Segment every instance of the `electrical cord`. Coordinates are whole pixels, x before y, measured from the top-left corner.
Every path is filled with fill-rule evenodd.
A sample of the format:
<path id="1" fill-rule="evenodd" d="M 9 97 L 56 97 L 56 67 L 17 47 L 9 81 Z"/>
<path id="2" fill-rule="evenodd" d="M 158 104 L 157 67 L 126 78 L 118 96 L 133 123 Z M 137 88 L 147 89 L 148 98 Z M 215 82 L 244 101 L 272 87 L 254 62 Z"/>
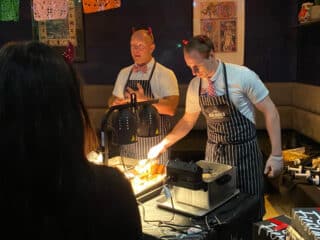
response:
<path id="1" fill-rule="evenodd" d="M 163 187 L 163 192 L 166 198 L 170 200 L 173 213 L 170 219 L 169 220 L 151 219 L 153 220 L 147 219 L 146 220 L 145 208 L 144 204 L 141 202 L 137 200 L 137 202 L 142 208 L 142 217 L 143 221 L 153 226 L 163 228 L 168 228 L 177 233 L 178 234 L 170 234 L 161 236 L 160 239 L 168 240 L 183 239 L 203 239 L 210 229 L 211 229 L 209 225 L 206 220 L 206 222 L 207 230 L 204 230 L 201 226 L 197 225 L 182 225 L 173 223 L 173 221 L 175 217 L 175 208 L 173 198 L 170 189 L 166 183 Z M 150 223 L 152 223 L 159 223 L 156 225 Z M 165 180 L 167 180 L 171 177 L 169 177 Z"/>
<path id="2" fill-rule="evenodd" d="M 122 158 L 125 158 L 121 155 L 120 157 L 121 163 L 123 167 L 123 169 L 125 173 L 129 171 L 128 170 L 124 162 L 124 159 Z"/>
<path id="3" fill-rule="evenodd" d="M 185 233 L 184 234 L 170 235 L 166 235 L 160 236 L 159 240 L 160 239 L 167 240 L 177 240 L 181 239 L 190 240 L 202 240 L 206 239 L 206 235 L 202 233 L 189 234 Z"/>
<path id="4" fill-rule="evenodd" d="M 141 202 L 137 200 L 137 202 L 142 208 L 142 215 L 143 221 L 150 224 L 150 223 L 159 223 L 156 225 L 151 224 L 153 226 L 165 228 L 168 228 L 178 233 L 182 236 L 183 235 L 192 235 L 186 231 L 189 231 L 186 229 L 180 229 L 183 228 L 189 228 L 198 229 L 199 231 L 197 234 L 203 233 L 205 231 L 198 225 L 183 225 L 172 223 L 175 217 L 175 211 L 173 211 L 173 213 L 170 219 L 168 220 L 164 220 L 156 219 L 152 220 L 146 219 L 145 208 L 144 204 Z M 166 197 L 170 199 L 172 209 L 174 210 L 174 203 L 171 192 L 167 185 L 163 185 L 163 191 Z M 172 237 L 172 235 L 166 235 L 163 237 L 168 236 Z M 165 239 L 167 238 L 162 238 Z"/>
<path id="5" fill-rule="evenodd" d="M 208 222 L 208 217 L 206 214 L 205 219 L 205 223 L 208 231 L 212 230 L 211 229 L 211 228 Z"/>
<path id="6" fill-rule="evenodd" d="M 197 225 L 185 225 L 179 224 L 169 223 L 165 223 L 162 225 L 160 226 L 165 226 L 163 227 L 168 226 L 168 227 L 170 226 L 174 227 L 189 228 L 193 228 L 198 229 L 202 231 L 203 231 L 203 228 L 201 226 Z"/>
<path id="7" fill-rule="evenodd" d="M 141 202 L 137 200 L 138 206 L 139 204 L 142 208 L 142 217 L 144 222 L 149 223 L 156 222 L 160 225 L 164 223 L 169 223 L 173 221 L 175 216 L 175 210 L 173 213 L 170 219 L 168 220 L 158 220 L 160 219 L 148 220 L 146 219 L 145 210 L 144 204 Z M 165 195 L 168 199 L 168 195 L 170 198 L 172 207 L 174 210 L 174 204 L 172 196 L 169 188 L 165 185 L 163 187 Z"/>

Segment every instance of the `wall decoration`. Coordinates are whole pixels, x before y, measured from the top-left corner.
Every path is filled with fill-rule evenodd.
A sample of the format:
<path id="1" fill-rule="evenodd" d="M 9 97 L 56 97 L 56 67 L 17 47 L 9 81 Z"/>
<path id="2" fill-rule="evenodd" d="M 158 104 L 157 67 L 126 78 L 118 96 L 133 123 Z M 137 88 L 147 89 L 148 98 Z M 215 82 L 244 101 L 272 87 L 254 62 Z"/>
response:
<path id="1" fill-rule="evenodd" d="M 33 0 L 33 18 L 37 21 L 44 21 L 49 20 L 64 19 L 67 17 L 68 9 L 68 0 Z"/>
<path id="2" fill-rule="evenodd" d="M 59 53 L 63 54 L 64 51 L 69 42 L 74 46 L 75 53 L 74 58 L 74 62 L 84 61 L 85 59 L 84 39 L 83 26 L 83 17 L 82 4 L 81 0 L 68 0 L 68 13 L 65 19 L 54 20 L 40 21 L 35 21 L 33 12 L 32 14 L 33 30 L 33 38 L 54 47 Z"/>
<path id="3" fill-rule="evenodd" d="M 19 12 L 20 0 L 1 0 L 0 3 L 0 21 L 12 21 L 17 22 L 19 19 Z"/>
<path id="4" fill-rule="evenodd" d="M 83 9 L 85 14 L 93 13 L 96 12 L 105 11 L 110 9 L 119 8 L 121 5 L 121 0 L 83 0 Z"/>
<path id="5" fill-rule="evenodd" d="M 214 44 L 216 55 L 216 57 L 223 61 L 243 65 L 244 47 L 244 0 L 193 0 L 194 7 L 193 14 L 194 12 L 193 23 L 193 35 L 204 34 L 211 38 Z"/>

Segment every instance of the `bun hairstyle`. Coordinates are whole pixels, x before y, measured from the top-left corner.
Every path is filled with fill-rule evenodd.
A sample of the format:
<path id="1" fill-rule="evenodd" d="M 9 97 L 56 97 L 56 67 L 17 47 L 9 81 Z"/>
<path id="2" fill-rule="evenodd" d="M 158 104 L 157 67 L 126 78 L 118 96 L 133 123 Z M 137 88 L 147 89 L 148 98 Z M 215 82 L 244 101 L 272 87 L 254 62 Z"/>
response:
<path id="1" fill-rule="evenodd" d="M 214 45 L 212 41 L 208 36 L 204 35 L 197 35 L 188 40 L 183 40 L 182 42 L 184 46 L 184 50 L 187 52 L 189 52 L 193 50 L 195 50 L 201 53 L 205 58 L 209 58 L 211 51 L 214 51 Z"/>

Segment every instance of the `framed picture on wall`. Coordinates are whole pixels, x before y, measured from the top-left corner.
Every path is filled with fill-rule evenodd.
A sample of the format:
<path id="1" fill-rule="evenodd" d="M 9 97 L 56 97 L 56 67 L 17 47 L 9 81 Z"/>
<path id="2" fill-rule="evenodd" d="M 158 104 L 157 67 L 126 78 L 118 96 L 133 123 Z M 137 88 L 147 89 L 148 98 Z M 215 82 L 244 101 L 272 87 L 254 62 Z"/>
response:
<path id="1" fill-rule="evenodd" d="M 214 44 L 216 57 L 226 62 L 242 65 L 243 64 L 244 52 L 244 0 L 193 0 L 193 35 L 204 34 L 211 38 Z"/>
<path id="2" fill-rule="evenodd" d="M 38 40 L 49 45 L 54 47 L 58 52 L 62 54 L 69 42 L 73 45 L 75 50 L 74 55 L 74 62 L 80 62 L 85 61 L 85 50 L 84 39 L 83 20 L 82 1 L 78 0 L 68 0 L 68 8 L 67 15 L 65 19 L 38 21 L 35 20 L 33 10 L 31 15 L 32 19 L 33 39 Z"/>

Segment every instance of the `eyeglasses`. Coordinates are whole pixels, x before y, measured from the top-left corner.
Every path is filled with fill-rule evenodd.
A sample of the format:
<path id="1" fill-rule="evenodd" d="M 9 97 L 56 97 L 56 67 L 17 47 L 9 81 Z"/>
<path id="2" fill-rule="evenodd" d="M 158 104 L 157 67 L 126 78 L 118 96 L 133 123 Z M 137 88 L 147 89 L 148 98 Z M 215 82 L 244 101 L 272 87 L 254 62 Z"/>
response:
<path id="1" fill-rule="evenodd" d="M 131 44 L 130 47 L 131 49 L 136 50 L 144 50 L 148 47 L 146 45 L 142 44 Z"/>

